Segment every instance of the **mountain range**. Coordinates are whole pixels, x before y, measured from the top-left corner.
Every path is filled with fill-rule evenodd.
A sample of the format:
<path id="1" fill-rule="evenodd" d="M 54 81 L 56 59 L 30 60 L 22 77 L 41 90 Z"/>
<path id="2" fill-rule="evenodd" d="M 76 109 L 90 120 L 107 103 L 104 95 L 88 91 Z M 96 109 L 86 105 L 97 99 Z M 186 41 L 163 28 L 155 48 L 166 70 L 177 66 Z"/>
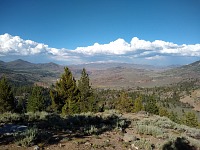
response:
<path id="1" fill-rule="evenodd" d="M 179 82 L 185 79 L 192 78 L 199 78 L 200 72 L 200 60 L 191 64 L 182 66 L 177 66 L 159 67 L 148 65 L 135 64 L 119 63 L 94 63 L 86 64 L 72 65 L 68 66 L 76 79 L 79 79 L 82 69 L 85 67 L 89 75 L 91 83 L 93 87 L 104 88 L 121 88 L 128 87 L 134 88 L 139 86 L 141 87 L 145 87 L 160 86 Z M 7 62 L 0 61 L 0 78 L 4 75 L 11 81 L 16 84 L 22 85 L 27 84 L 39 84 L 47 86 L 47 87 L 56 82 L 56 81 L 60 76 L 63 72 L 64 66 L 60 65 L 50 62 L 51 63 L 36 64 L 26 61 L 19 59 L 18 60 Z"/>

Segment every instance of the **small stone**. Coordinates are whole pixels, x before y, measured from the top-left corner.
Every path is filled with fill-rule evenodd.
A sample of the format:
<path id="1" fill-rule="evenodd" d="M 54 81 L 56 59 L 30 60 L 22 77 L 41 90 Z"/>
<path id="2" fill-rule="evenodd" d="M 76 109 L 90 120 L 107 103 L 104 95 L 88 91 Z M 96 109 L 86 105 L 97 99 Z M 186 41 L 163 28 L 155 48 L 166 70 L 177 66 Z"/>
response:
<path id="1" fill-rule="evenodd" d="M 140 149 L 138 147 L 133 144 L 131 144 L 131 147 L 137 150 Z"/>
<path id="2" fill-rule="evenodd" d="M 39 150 L 40 149 L 39 146 L 36 145 L 34 148 L 34 150 Z"/>
<path id="3" fill-rule="evenodd" d="M 59 146 L 60 148 L 66 146 L 60 143 Z"/>
<path id="4" fill-rule="evenodd" d="M 85 145 L 91 146 L 91 143 L 87 142 L 86 141 Z"/>
<path id="5" fill-rule="evenodd" d="M 123 138 L 124 142 L 130 142 L 138 140 L 136 139 L 138 138 L 134 136 L 134 135 L 126 133 L 126 135 L 125 133 Z"/>

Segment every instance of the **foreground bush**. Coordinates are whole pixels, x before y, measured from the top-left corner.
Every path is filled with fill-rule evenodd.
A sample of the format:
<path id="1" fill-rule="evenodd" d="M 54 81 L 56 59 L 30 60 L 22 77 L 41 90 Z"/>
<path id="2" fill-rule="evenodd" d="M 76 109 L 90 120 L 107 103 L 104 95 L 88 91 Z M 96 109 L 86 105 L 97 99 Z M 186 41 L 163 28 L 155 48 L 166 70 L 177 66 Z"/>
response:
<path id="1" fill-rule="evenodd" d="M 38 134 L 39 136 L 38 132 L 39 133 L 37 128 L 30 128 L 28 129 L 23 132 L 19 132 L 14 134 L 14 137 L 17 145 L 21 146 L 25 146 L 25 147 L 34 145 L 36 140 L 37 140 Z"/>

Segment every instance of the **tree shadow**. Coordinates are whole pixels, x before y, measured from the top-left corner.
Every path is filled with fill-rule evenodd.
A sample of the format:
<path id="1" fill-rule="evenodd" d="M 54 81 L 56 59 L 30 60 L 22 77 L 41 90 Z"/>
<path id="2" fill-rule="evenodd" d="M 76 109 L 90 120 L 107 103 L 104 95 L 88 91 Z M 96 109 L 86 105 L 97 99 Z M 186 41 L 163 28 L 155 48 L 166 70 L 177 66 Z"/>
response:
<path id="1" fill-rule="evenodd" d="M 190 145 L 190 142 L 186 139 L 182 137 L 181 139 L 181 137 L 177 137 L 177 138 L 176 140 L 172 142 L 172 141 L 169 142 L 163 146 L 163 150 L 195 150 L 198 148 L 194 148 L 196 147 Z"/>
<path id="2" fill-rule="evenodd" d="M 119 129 L 123 131 L 129 126 L 130 122 L 131 121 L 125 120 L 125 119 L 113 114 L 111 115 L 84 115 L 80 114 L 76 115 L 72 115 L 65 117 L 61 117 L 60 115 L 56 114 L 53 113 L 46 116 L 45 119 L 41 120 L 40 119 L 32 121 L 28 121 L 25 118 L 21 124 L 26 125 L 30 128 L 31 127 L 35 127 L 39 129 L 40 133 L 36 140 L 35 139 L 35 144 L 41 143 L 45 143 L 45 145 L 57 144 L 62 140 L 70 140 L 74 138 L 84 138 L 90 135 L 99 135 L 105 132 L 114 130 L 115 129 Z M 15 138 L 11 136 L 2 136 L 0 139 L 1 140 L 0 145 L 3 145 L 8 144 L 14 142 Z"/>
<path id="3" fill-rule="evenodd" d="M 104 117 L 105 116 L 98 116 L 76 115 L 68 116 L 65 118 L 63 118 L 56 114 L 53 115 L 49 116 L 48 116 L 46 121 L 43 121 L 37 122 L 37 127 L 42 130 L 47 130 L 51 132 L 52 134 L 49 144 L 54 144 L 58 143 L 63 139 L 68 138 L 66 139 L 79 138 L 84 138 L 90 135 L 99 135 L 105 132 L 114 130 L 115 128 L 119 129 L 123 131 L 129 126 L 130 122 L 124 119 L 119 117 L 116 115 L 112 115 Z"/>

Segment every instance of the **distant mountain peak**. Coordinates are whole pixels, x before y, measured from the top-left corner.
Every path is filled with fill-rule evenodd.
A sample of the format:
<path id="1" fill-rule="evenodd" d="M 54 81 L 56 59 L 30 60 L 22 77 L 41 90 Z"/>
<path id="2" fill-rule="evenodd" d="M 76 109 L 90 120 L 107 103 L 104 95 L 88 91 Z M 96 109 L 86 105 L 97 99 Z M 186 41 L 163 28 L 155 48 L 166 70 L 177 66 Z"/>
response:
<path id="1" fill-rule="evenodd" d="M 17 67 L 18 68 L 30 68 L 35 66 L 36 65 L 32 63 L 21 59 L 18 59 L 7 63 L 7 66 L 10 68 L 16 67 L 15 68 Z"/>
<path id="2" fill-rule="evenodd" d="M 26 63 L 31 64 L 33 63 L 20 59 L 15 60 L 8 63 Z"/>

